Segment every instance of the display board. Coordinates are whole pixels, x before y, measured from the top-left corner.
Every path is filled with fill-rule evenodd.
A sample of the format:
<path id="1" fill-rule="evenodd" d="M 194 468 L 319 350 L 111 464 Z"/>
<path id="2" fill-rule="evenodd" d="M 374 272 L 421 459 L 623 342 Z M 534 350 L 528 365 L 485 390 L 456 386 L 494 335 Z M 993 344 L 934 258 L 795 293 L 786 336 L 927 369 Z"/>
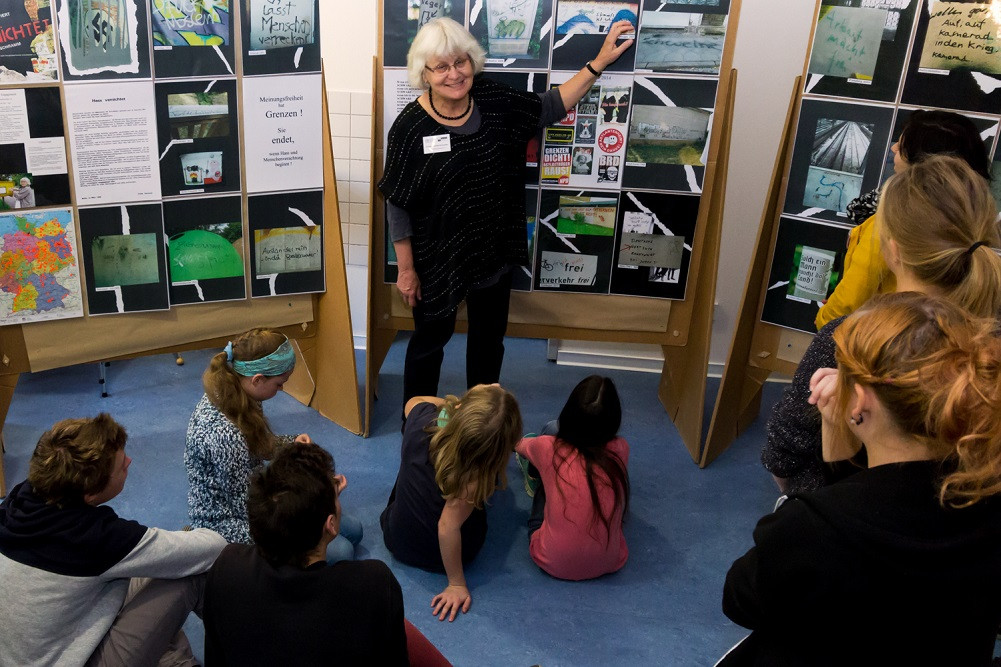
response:
<path id="1" fill-rule="evenodd" d="M 257 326 L 286 327 L 292 336 L 303 340 L 326 331 L 328 340 L 300 345 L 314 367 L 291 393 L 306 403 L 322 402 L 327 415 L 353 432 L 362 431 L 357 391 L 347 391 L 343 410 L 331 410 L 325 394 L 357 386 L 328 119 L 319 58 L 319 0 L 299 2 L 182 3 L 121 0 L 112 3 L 81 0 L 0 0 L 0 67 L 0 242 L 0 329 L 1 373 L 15 377 L 3 385 L 13 388 L 18 373 L 159 350 L 189 348 Z M 343 362 L 341 368 L 315 373 L 319 350 Z M 326 320 L 316 318 L 317 304 L 325 304 Z M 10 393 L 2 397 L 1 418 L 9 404 Z"/>
<path id="2" fill-rule="evenodd" d="M 712 423 L 704 463 L 718 455 L 757 414 L 761 386 L 771 372 L 792 373 L 816 330 L 813 323 L 818 311 L 839 281 L 847 236 L 851 228 L 845 209 L 853 198 L 878 188 L 893 172 L 892 144 L 897 140 L 906 119 L 916 109 L 941 109 L 964 114 L 980 129 L 988 154 L 994 157 L 1001 115 L 1001 51 L 996 46 L 999 25 L 993 2 L 925 0 L 819 0 L 810 51 L 790 109 L 783 146 L 778 157 Z"/>
<path id="3" fill-rule="evenodd" d="M 722 207 L 712 203 L 725 179 L 725 160 L 720 160 L 726 109 L 731 109 L 734 75 L 730 68 L 739 2 L 699 4 L 589 0 L 483 0 L 407 3 L 387 0 L 382 5 L 382 59 L 377 65 L 375 181 L 380 177 L 388 131 L 397 115 L 420 94 L 406 81 L 406 48 L 419 26 L 436 16 L 449 15 L 468 27 L 488 51 L 484 76 L 538 94 L 569 79 L 599 50 L 611 22 L 625 18 L 637 25 L 637 44 L 604 72 L 565 118 L 544 129 L 527 145 L 525 205 L 529 255 L 515 272 L 508 335 L 660 344 L 667 358 L 685 352 L 707 360 L 709 331 L 699 331 L 700 341 L 689 337 L 696 313 L 711 312 Z M 410 311 L 395 292 L 395 257 L 386 233 L 382 198 L 376 199 L 372 241 L 368 369 L 370 390 L 395 332 L 413 327 Z M 661 398 L 674 417 L 679 411 L 679 398 L 662 385 Z M 694 459 L 699 460 L 699 433 L 682 435 Z M 705 383 L 705 367 L 675 380 Z M 702 413 L 702 394 L 689 407 Z M 640 43 L 644 45 L 642 63 L 637 64 Z"/>

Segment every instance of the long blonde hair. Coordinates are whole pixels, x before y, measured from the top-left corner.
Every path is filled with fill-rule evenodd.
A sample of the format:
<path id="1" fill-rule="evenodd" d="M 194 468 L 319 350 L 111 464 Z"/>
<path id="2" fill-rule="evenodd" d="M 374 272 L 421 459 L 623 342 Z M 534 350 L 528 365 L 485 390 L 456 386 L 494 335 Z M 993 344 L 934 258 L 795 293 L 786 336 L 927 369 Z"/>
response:
<path id="1" fill-rule="evenodd" d="M 249 451 L 257 457 L 270 459 L 274 449 L 275 437 L 265 416 L 260 402 L 249 396 L 240 384 L 240 377 L 227 360 L 227 353 L 223 351 L 213 356 L 203 376 L 203 384 L 206 394 L 213 405 L 235 424 L 247 441 Z M 242 334 L 232 341 L 233 359 L 243 361 L 260 359 L 274 352 L 286 339 L 285 335 L 270 330 L 257 328 Z"/>
<path id="2" fill-rule="evenodd" d="M 522 434 L 522 420 L 515 396 L 498 386 L 481 386 L 470 389 L 461 399 L 451 395 L 447 396 L 443 407 L 448 421 L 439 427 L 435 421 L 429 428 L 432 433 L 429 449 L 431 461 L 435 469 L 436 482 L 445 498 L 462 497 L 479 509 L 496 489 L 506 487 L 506 466 L 514 449 Z"/>
<path id="3" fill-rule="evenodd" d="M 879 211 L 881 242 L 885 246 L 889 238 L 898 246 L 901 263 L 921 281 L 937 288 L 946 296 L 975 315 L 995 318 L 1001 308 L 1001 260 L 992 248 L 1001 245 L 997 221 L 997 209 L 987 181 L 960 158 L 947 155 L 933 155 L 923 159 L 887 181 L 880 200 Z"/>
<path id="4" fill-rule="evenodd" d="M 856 384 L 870 387 L 899 430 L 927 447 L 935 459 L 943 462 L 945 474 L 938 491 L 941 504 L 961 508 L 1001 492 L 1001 348 L 993 319 L 975 317 L 946 299 L 906 292 L 873 297 L 865 306 L 847 318 L 834 332 L 839 375 L 839 415 L 850 402 Z M 837 422 L 837 438 L 843 442 L 853 437 L 842 419 Z"/>

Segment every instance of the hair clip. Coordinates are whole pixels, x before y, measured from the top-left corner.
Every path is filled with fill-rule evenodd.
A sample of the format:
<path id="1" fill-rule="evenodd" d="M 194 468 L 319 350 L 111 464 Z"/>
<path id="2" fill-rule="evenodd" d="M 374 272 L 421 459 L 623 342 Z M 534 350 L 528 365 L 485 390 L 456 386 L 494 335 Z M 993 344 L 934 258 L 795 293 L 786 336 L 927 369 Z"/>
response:
<path id="1" fill-rule="evenodd" d="M 227 356 L 227 362 L 232 363 L 233 361 L 233 344 L 230 340 L 225 347 L 224 350 Z"/>

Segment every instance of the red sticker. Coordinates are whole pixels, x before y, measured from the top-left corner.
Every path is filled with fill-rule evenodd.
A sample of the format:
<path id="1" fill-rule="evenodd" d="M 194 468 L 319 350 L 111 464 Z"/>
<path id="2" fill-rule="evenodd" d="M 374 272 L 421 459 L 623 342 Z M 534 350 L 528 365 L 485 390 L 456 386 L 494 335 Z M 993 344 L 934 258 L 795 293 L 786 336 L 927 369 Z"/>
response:
<path id="1" fill-rule="evenodd" d="M 621 149 L 624 142 L 624 138 L 622 134 L 619 130 L 613 128 L 609 128 L 602 131 L 599 135 L 598 140 L 598 144 L 601 150 L 606 153 L 614 153 Z"/>

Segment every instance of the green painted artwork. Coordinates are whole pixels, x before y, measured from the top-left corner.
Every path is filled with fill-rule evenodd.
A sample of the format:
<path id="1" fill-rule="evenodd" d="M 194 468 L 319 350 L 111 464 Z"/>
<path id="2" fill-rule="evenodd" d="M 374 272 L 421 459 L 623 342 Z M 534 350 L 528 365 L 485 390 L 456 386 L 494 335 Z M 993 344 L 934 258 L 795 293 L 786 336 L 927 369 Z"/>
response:
<path id="1" fill-rule="evenodd" d="M 172 283 L 223 278 L 240 277 L 244 276 L 244 261 L 236 247 L 239 243 L 240 236 L 236 240 L 227 238 L 228 225 L 213 225 L 208 229 L 194 229 L 179 233 L 170 238 L 168 244 L 170 267 L 170 279 Z M 240 223 L 231 223 L 238 228 Z"/>

